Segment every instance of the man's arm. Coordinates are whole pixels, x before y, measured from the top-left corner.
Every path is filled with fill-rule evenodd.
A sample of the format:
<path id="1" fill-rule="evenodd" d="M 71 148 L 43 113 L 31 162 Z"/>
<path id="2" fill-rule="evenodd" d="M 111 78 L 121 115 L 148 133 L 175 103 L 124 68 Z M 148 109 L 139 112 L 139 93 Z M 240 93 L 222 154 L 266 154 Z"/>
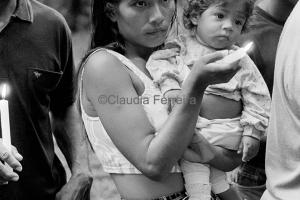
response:
<path id="1" fill-rule="evenodd" d="M 57 29 L 54 34 L 58 33 L 57 38 L 60 38 L 57 42 L 58 53 L 57 58 L 59 60 L 60 68 L 62 75 L 56 87 L 50 92 L 50 109 L 52 116 L 52 130 L 56 138 L 59 147 L 64 155 L 71 170 L 72 175 L 67 184 L 57 193 L 56 198 L 58 200 L 79 200 L 88 199 L 90 186 L 91 188 L 92 179 L 88 164 L 88 158 L 86 136 L 82 120 L 75 100 L 77 85 L 75 77 L 76 72 L 73 59 L 71 32 L 65 20 L 64 20 L 62 16 L 57 24 Z"/>
<path id="2" fill-rule="evenodd" d="M 74 102 L 74 104 L 58 112 L 52 112 L 52 124 L 53 132 L 56 138 L 59 147 L 64 155 L 71 170 L 72 175 L 69 181 L 61 190 L 57 195 L 57 199 L 69 200 L 74 200 L 89 199 L 89 193 L 92 182 L 92 179 L 89 167 L 88 158 L 87 138 L 86 136 L 84 127 L 78 111 L 78 109 Z"/>

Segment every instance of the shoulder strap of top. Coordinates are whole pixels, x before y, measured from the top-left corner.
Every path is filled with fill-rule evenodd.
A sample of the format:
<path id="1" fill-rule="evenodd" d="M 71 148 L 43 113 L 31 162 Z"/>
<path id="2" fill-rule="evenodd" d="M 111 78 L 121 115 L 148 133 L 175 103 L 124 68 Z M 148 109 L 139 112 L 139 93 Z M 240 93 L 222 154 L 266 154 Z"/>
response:
<path id="1" fill-rule="evenodd" d="M 148 82 L 148 83 L 153 81 L 147 76 L 131 61 L 123 55 L 119 53 L 112 50 L 104 49 L 108 52 L 113 55 L 117 58 L 128 68 L 138 76 L 144 83 Z"/>
<path id="2" fill-rule="evenodd" d="M 83 107 L 82 100 L 83 80 L 83 76 L 85 68 L 85 66 L 90 57 L 96 53 L 104 49 L 100 48 L 97 48 L 99 49 L 96 49 L 85 58 L 84 63 L 83 61 L 81 65 L 82 67 L 81 72 L 79 72 L 80 80 L 78 84 L 79 84 L 79 101 L 80 105 L 81 113 L 84 114 L 85 117 L 87 117 L 91 118 L 90 116 L 88 116 Z M 94 118 L 93 116 L 92 119 L 93 118 Z"/>
<path id="3" fill-rule="evenodd" d="M 99 49 L 96 49 L 86 57 L 83 63 L 81 64 L 82 68 L 80 74 L 80 85 L 82 84 L 83 76 L 85 68 L 85 66 L 90 57 L 96 53 L 103 50 L 102 48 L 97 48 Z M 81 87 L 80 88 L 81 90 Z"/>
<path id="4" fill-rule="evenodd" d="M 80 73 L 79 93 L 80 103 L 80 105 L 83 112 L 83 108 L 81 103 L 82 99 L 82 83 L 85 66 L 90 57 L 96 53 L 103 50 L 109 53 L 114 56 L 119 60 L 128 68 L 134 73 L 142 80 L 144 84 L 148 83 L 148 84 L 152 82 L 152 80 L 148 77 L 138 68 L 137 68 L 135 64 L 127 58 L 121 54 L 116 52 L 115 51 L 103 48 L 100 48 L 96 49 L 86 57 L 85 61 L 82 64 L 82 69 Z"/>
<path id="5" fill-rule="evenodd" d="M 82 64 L 82 71 L 80 77 L 81 82 L 82 80 L 82 79 L 84 71 L 84 67 L 87 62 L 91 56 L 100 51 L 104 51 L 103 50 L 109 53 L 114 56 L 119 60 L 128 68 L 133 72 L 144 82 L 152 82 L 152 80 L 147 76 L 131 61 L 127 58 L 121 54 L 112 50 L 107 49 L 103 48 L 99 48 L 95 50 L 85 59 L 85 60 Z"/>

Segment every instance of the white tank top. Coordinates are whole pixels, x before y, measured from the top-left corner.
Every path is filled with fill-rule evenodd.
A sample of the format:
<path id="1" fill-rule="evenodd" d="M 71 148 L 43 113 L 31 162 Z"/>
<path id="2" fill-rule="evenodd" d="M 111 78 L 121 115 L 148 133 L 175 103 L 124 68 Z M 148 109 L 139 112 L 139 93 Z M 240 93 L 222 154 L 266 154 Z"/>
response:
<path id="1" fill-rule="evenodd" d="M 82 112 L 82 117 L 87 133 L 89 139 L 103 167 L 104 171 L 108 173 L 131 174 L 142 174 L 134 165 L 129 162 L 113 143 L 111 139 L 107 133 L 99 117 L 93 117 L 88 115 L 84 110 L 81 99 L 82 93 L 82 79 L 84 71 L 84 67 L 88 59 L 98 51 L 105 51 L 116 57 L 118 59 L 128 68 L 136 75 L 140 78 L 143 83 L 145 87 L 144 93 L 141 95 L 142 101 L 141 101 L 144 109 L 150 122 L 156 131 L 164 124 L 168 117 L 166 106 L 158 99 L 162 99 L 162 94 L 158 88 L 155 85 L 152 80 L 148 77 L 140 70 L 128 59 L 124 56 L 114 51 L 102 48 L 96 50 L 92 53 L 88 57 L 83 64 L 83 68 L 81 73 L 80 88 L 80 104 Z M 171 172 L 181 172 L 179 166 L 175 165 Z"/>

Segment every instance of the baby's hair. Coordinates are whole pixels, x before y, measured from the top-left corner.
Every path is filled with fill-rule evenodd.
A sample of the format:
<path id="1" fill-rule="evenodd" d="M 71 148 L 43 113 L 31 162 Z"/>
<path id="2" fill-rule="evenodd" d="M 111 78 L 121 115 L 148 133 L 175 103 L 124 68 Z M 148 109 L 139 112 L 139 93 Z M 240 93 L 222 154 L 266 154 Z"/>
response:
<path id="1" fill-rule="evenodd" d="M 188 2 L 185 8 L 184 7 L 183 19 L 183 23 L 185 28 L 189 30 L 193 30 L 196 26 L 192 23 L 192 18 L 198 16 L 202 15 L 202 13 L 206 10 L 212 5 L 218 4 L 221 3 L 225 3 L 228 1 L 226 0 L 187 0 Z M 256 0 L 244 0 L 245 2 L 245 11 L 246 21 L 243 27 L 242 31 L 245 31 L 246 27 L 247 21 L 252 14 L 254 4 Z M 234 0 L 236 1 L 238 0 Z"/>

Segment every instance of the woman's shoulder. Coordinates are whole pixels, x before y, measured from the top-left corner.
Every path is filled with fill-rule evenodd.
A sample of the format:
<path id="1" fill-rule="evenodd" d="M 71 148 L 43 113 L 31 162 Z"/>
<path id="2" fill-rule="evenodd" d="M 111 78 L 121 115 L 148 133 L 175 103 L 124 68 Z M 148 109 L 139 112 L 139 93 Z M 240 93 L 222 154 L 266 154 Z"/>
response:
<path id="1" fill-rule="evenodd" d="M 97 49 L 91 50 L 85 58 L 83 63 L 84 67 L 88 66 L 89 67 L 102 65 L 103 67 L 107 65 L 103 65 L 105 64 L 113 64 L 113 63 L 118 61 L 118 59 L 111 53 L 107 49 L 103 48 L 99 48 Z"/>
<path id="2" fill-rule="evenodd" d="M 113 54 L 110 50 L 104 49 L 97 49 L 92 52 L 85 60 L 82 67 L 83 67 L 84 73 L 83 75 L 88 82 L 100 83 L 101 82 L 113 82 L 114 80 L 118 80 L 120 81 L 125 78 L 130 76 L 129 75 L 128 73 L 125 69 L 124 65 L 121 60 L 114 55 Z"/>
<path id="3" fill-rule="evenodd" d="M 94 71 L 101 71 L 106 70 L 119 69 L 123 64 L 121 60 L 115 55 L 113 54 L 117 54 L 117 53 L 107 49 L 101 48 L 94 50 L 91 52 L 89 54 L 85 59 L 82 65 L 85 70 Z"/>

